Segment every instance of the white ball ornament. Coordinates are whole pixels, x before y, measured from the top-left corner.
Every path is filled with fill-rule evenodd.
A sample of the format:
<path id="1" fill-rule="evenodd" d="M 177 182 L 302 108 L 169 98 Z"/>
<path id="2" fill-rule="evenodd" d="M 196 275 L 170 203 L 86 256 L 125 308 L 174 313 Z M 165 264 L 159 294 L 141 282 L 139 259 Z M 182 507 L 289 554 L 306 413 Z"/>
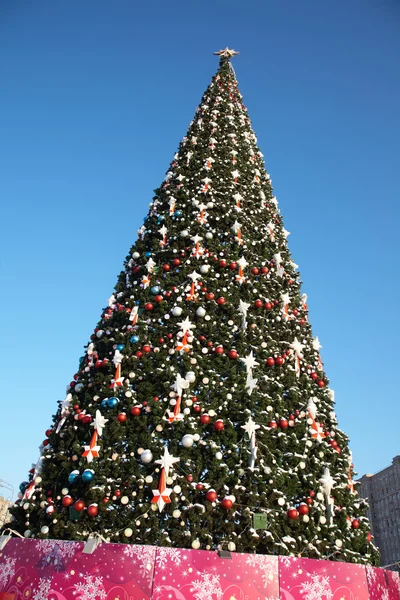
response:
<path id="1" fill-rule="evenodd" d="M 200 440 L 200 435 L 198 434 L 194 434 L 193 437 L 194 441 L 197 442 Z"/>
<path id="2" fill-rule="evenodd" d="M 326 518 L 325 516 L 321 516 L 319 520 L 320 524 L 324 524 L 322 525 L 326 524 Z"/>
<path id="3" fill-rule="evenodd" d="M 210 267 L 211 266 L 207 264 L 200 266 L 200 272 L 201 274 L 205 274 L 209 272 Z"/>
<path id="4" fill-rule="evenodd" d="M 228 550 L 232 552 L 236 550 L 236 544 L 233 542 L 229 542 L 228 545 Z"/>
<path id="5" fill-rule="evenodd" d="M 122 496 L 120 502 L 124 505 L 128 504 L 129 500 L 128 496 Z"/>
<path id="6" fill-rule="evenodd" d="M 324 495 L 320 492 L 318 492 L 316 496 L 319 501 L 325 500 L 324 499 Z"/>
<path id="7" fill-rule="evenodd" d="M 196 315 L 199 317 L 204 317 L 206 314 L 206 310 L 202 307 L 198 307 L 196 311 Z"/>
<path id="8" fill-rule="evenodd" d="M 200 547 L 200 541 L 198 539 L 194 539 L 196 540 L 193 540 L 192 544 L 191 544 L 193 549 L 199 549 Z"/>
<path id="9" fill-rule="evenodd" d="M 49 533 L 49 527 L 47 526 L 43 526 L 40 531 L 41 531 L 41 533 L 45 535 Z"/>
<path id="10" fill-rule="evenodd" d="M 190 434 L 185 434 L 187 435 L 184 435 L 181 441 L 182 441 L 182 443 L 183 447 L 188 448 L 192 447 L 194 443 L 194 436 Z"/>
<path id="11" fill-rule="evenodd" d="M 213 234 L 211 232 L 207 232 L 205 237 L 207 238 L 205 239 L 211 239 L 213 238 Z"/>
<path id="12" fill-rule="evenodd" d="M 342 540 L 338 539 L 335 540 L 335 545 L 339 548 L 340 548 L 344 545 L 343 544 Z"/>
<path id="13" fill-rule="evenodd" d="M 29 538 L 31 535 L 31 531 L 29 530 L 25 530 L 24 535 L 25 538 Z"/>
<path id="14" fill-rule="evenodd" d="M 217 452 L 215 455 L 215 457 L 217 460 L 221 460 L 223 456 L 221 452 Z"/>
<path id="15" fill-rule="evenodd" d="M 124 536 L 129 538 L 130 537 L 132 536 L 133 532 L 134 531 L 130 528 L 126 528 L 124 531 Z"/>
<path id="16" fill-rule="evenodd" d="M 189 235 L 189 231 L 185 229 L 186 230 L 182 230 L 180 234 L 180 237 L 184 238 L 188 236 Z"/>
<path id="17" fill-rule="evenodd" d="M 137 251 L 133 252 L 132 257 L 132 258 L 136 259 L 140 257 L 140 255 Z"/>
<path id="18" fill-rule="evenodd" d="M 38 475 L 35 479 L 35 484 L 37 484 L 37 485 L 41 483 L 42 482 L 42 478 L 39 476 Z"/>
<path id="19" fill-rule="evenodd" d="M 303 522 L 307 522 L 305 523 L 309 522 L 310 518 L 308 515 L 303 515 Z"/>
<path id="20" fill-rule="evenodd" d="M 180 316 L 182 313 L 182 308 L 178 306 L 175 307 L 171 310 L 173 316 Z"/>
<path id="21" fill-rule="evenodd" d="M 278 505 L 283 506 L 285 505 L 285 501 L 284 498 L 278 498 Z"/>
<path id="22" fill-rule="evenodd" d="M 194 383 L 196 379 L 196 376 L 194 372 L 192 371 L 188 371 L 185 376 L 185 380 L 189 382 L 190 383 Z"/>
<path id="23" fill-rule="evenodd" d="M 145 464 L 147 464 L 151 462 L 153 458 L 152 452 L 148 449 L 142 452 L 140 456 L 140 460 Z"/>
<path id="24" fill-rule="evenodd" d="M 174 518 L 180 518 L 181 514 L 181 511 L 177 509 L 175 510 L 174 510 L 172 514 Z"/>

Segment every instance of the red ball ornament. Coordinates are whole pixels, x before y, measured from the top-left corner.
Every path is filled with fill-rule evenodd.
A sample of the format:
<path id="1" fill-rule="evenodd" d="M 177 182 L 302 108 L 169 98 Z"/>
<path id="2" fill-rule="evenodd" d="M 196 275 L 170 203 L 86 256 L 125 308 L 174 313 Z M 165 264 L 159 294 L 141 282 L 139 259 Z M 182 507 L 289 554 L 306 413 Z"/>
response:
<path id="1" fill-rule="evenodd" d="M 127 417 L 126 413 L 119 413 L 117 417 L 118 421 L 122 423 L 126 422 L 127 418 Z"/>
<path id="2" fill-rule="evenodd" d="M 267 301 L 264 305 L 264 309 L 267 310 L 271 310 L 273 306 L 272 303 L 268 302 Z"/>
<path id="3" fill-rule="evenodd" d="M 278 427 L 278 425 L 276 421 L 273 420 L 268 423 L 268 427 L 272 428 L 273 429 L 277 429 Z"/>
<path id="4" fill-rule="evenodd" d="M 104 504 L 108 503 L 109 499 L 108 497 L 104 497 L 102 501 Z"/>
<path id="5" fill-rule="evenodd" d="M 298 508 L 298 511 L 300 515 L 307 515 L 309 512 L 309 508 L 307 504 L 305 503 L 301 503 Z"/>
<path id="6" fill-rule="evenodd" d="M 48 438 L 53 432 L 53 430 L 51 429 L 47 429 L 45 433 L 45 434 Z"/>
<path id="7" fill-rule="evenodd" d="M 130 411 L 133 416 L 139 416 L 141 413 L 141 408 L 137 406 L 134 406 Z"/>
<path id="8" fill-rule="evenodd" d="M 197 483 L 196 486 L 196 490 L 200 491 L 203 490 L 204 486 L 202 483 Z"/>
<path id="9" fill-rule="evenodd" d="M 267 365 L 271 367 L 274 366 L 275 362 L 275 359 L 273 357 L 269 357 L 266 362 Z"/>
<path id="10" fill-rule="evenodd" d="M 238 358 L 238 354 L 236 350 L 232 349 L 227 353 L 229 358 L 233 360 L 237 359 Z"/>
<path id="11" fill-rule="evenodd" d="M 151 347 L 148 345 L 144 345 L 142 348 L 142 352 L 147 354 L 151 352 Z"/>
<path id="12" fill-rule="evenodd" d="M 215 353 L 221 355 L 224 353 L 224 349 L 223 346 L 220 345 L 215 348 Z"/>
<path id="13" fill-rule="evenodd" d="M 198 413 L 202 410 L 201 409 L 200 405 L 194 405 L 193 407 L 193 411 L 197 413 Z"/>
<path id="14" fill-rule="evenodd" d="M 163 344 L 165 340 L 163 339 L 165 338 L 159 338 L 159 343 L 162 344 Z"/>
<path id="15" fill-rule="evenodd" d="M 279 366 L 283 365 L 284 361 L 284 359 L 280 356 L 278 356 L 275 360 L 275 364 L 279 365 Z"/>
<path id="16" fill-rule="evenodd" d="M 120 497 L 121 496 L 121 492 L 120 490 L 116 490 L 114 494 L 116 497 Z"/>
<path id="17" fill-rule="evenodd" d="M 316 372 L 312 372 L 310 375 L 310 378 L 313 380 L 317 380 L 318 378 L 318 374 Z"/>
<path id="18" fill-rule="evenodd" d="M 145 304 L 144 307 L 146 311 L 152 311 L 154 307 L 152 303 L 149 302 Z"/>
<path id="19" fill-rule="evenodd" d="M 257 267 L 253 267 L 251 270 L 251 273 L 254 275 L 258 275 L 259 273 L 259 269 Z"/>
<path id="20" fill-rule="evenodd" d="M 135 354 L 136 357 L 140 359 L 141 358 L 143 353 L 141 352 L 143 351 L 137 351 Z"/>
<path id="21" fill-rule="evenodd" d="M 214 491 L 216 490 L 209 490 L 206 495 L 206 499 L 211 502 L 214 502 L 217 498 L 217 493 Z"/>
<path id="22" fill-rule="evenodd" d="M 217 300 L 217 304 L 220 305 L 226 304 L 225 303 L 226 301 L 224 297 L 219 297 Z"/>
<path id="23" fill-rule="evenodd" d="M 290 519 L 295 520 L 298 518 L 299 514 L 299 513 L 295 508 L 291 508 L 287 510 L 287 515 Z"/>
<path id="24" fill-rule="evenodd" d="M 186 479 L 190 484 L 193 480 L 193 475 L 190 475 L 190 474 L 186 476 Z"/>
<path id="25" fill-rule="evenodd" d="M 93 418 L 89 415 L 84 415 L 82 419 L 82 423 L 86 425 L 91 423 L 92 419 Z"/>
<path id="26" fill-rule="evenodd" d="M 210 416 L 207 414 L 203 414 L 202 416 L 201 414 L 200 420 L 202 424 L 208 424 L 210 421 Z"/>
<path id="27" fill-rule="evenodd" d="M 87 509 L 87 513 L 90 517 L 94 517 L 98 515 L 98 508 L 97 504 L 91 504 Z"/>
<path id="28" fill-rule="evenodd" d="M 85 504 L 83 500 L 77 500 L 73 505 L 74 510 L 77 512 L 81 512 L 84 510 L 85 506 Z"/>
<path id="29" fill-rule="evenodd" d="M 155 299 L 155 302 L 160 303 L 163 301 L 163 296 L 161 295 L 156 295 L 154 299 Z"/>
<path id="30" fill-rule="evenodd" d="M 179 266 L 181 261 L 180 260 L 179 258 L 175 258 L 174 260 L 173 258 L 173 265 L 175 266 Z"/>
<path id="31" fill-rule="evenodd" d="M 262 267 L 261 270 L 261 274 L 268 274 L 269 270 L 267 267 Z"/>
<path id="32" fill-rule="evenodd" d="M 47 439 L 45 439 L 42 443 L 43 446 L 45 447 L 49 445 L 49 440 Z"/>
<path id="33" fill-rule="evenodd" d="M 325 387 L 325 382 L 323 380 L 319 380 L 318 382 L 318 386 L 321 388 Z"/>
<path id="34" fill-rule="evenodd" d="M 306 322 L 304 319 L 300 319 L 299 321 L 300 325 L 304 326 Z"/>
<path id="35" fill-rule="evenodd" d="M 221 259 L 219 262 L 219 266 L 222 268 L 225 268 L 227 265 L 227 261 L 225 259 Z"/>
<path id="36" fill-rule="evenodd" d="M 309 495 L 312 499 L 315 495 L 315 491 L 314 490 L 311 490 L 309 491 Z"/>
<path id="37" fill-rule="evenodd" d="M 210 292 L 206 294 L 206 300 L 214 300 L 215 296 L 212 292 Z"/>
<path id="38" fill-rule="evenodd" d="M 221 501 L 221 505 L 223 509 L 228 510 L 231 508 L 232 508 L 233 503 L 231 499 L 229 498 L 225 498 Z"/>
<path id="39" fill-rule="evenodd" d="M 293 315 L 297 316 L 299 313 L 300 312 L 296 309 L 293 309 Z"/>
<path id="40" fill-rule="evenodd" d="M 69 507 L 73 504 L 73 500 L 71 496 L 69 495 L 67 495 L 63 497 L 62 502 L 62 506 L 65 507 Z"/>
<path id="41" fill-rule="evenodd" d="M 360 525 L 360 521 L 356 519 L 353 519 L 351 525 L 353 529 L 359 529 Z"/>
<path id="42" fill-rule="evenodd" d="M 236 270 L 237 266 L 237 263 L 235 262 L 231 262 L 229 266 L 230 269 L 232 270 Z"/>
<path id="43" fill-rule="evenodd" d="M 96 369 L 101 369 L 103 365 L 103 362 L 101 360 L 97 360 L 94 365 Z"/>
<path id="44" fill-rule="evenodd" d="M 283 429 L 287 429 L 289 424 L 287 419 L 283 418 L 281 418 L 279 422 L 279 426 Z"/>
<path id="45" fill-rule="evenodd" d="M 254 307 L 257 309 L 261 308 L 263 304 L 262 300 L 261 299 L 257 299 L 254 303 Z"/>
<path id="46" fill-rule="evenodd" d="M 173 335 L 172 333 L 168 333 L 167 335 L 168 339 L 172 339 Z"/>
<path id="47" fill-rule="evenodd" d="M 310 506 L 312 505 L 313 501 L 314 500 L 310 497 L 307 497 L 306 499 L 306 503 Z"/>
<path id="48" fill-rule="evenodd" d="M 223 430 L 225 426 L 224 422 L 220 419 L 214 423 L 214 426 L 215 430 L 220 431 L 222 431 Z"/>

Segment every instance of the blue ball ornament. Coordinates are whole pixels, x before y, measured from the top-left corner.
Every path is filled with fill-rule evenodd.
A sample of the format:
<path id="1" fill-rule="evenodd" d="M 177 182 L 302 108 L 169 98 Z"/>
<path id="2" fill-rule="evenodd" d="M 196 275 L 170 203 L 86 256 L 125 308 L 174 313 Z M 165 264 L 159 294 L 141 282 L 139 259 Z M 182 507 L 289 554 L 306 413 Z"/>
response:
<path id="1" fill-rule="evenodd" d="M 175 214 L 173 215 L 178 217 L 182 215 L 182 211 L 181 210 L 177 210 L 173 213 Z"/>
<path id="2" fill-rule="evenodd" d="M 118 344 L 116 347 L 117 350 L 120 351 L 124 349 L 124 344 Z"/>
<path id="3" fill-rule="evenodd" d="M 107 400 L 107 404 L 109 408 L 113 408 L 113 407 L 117 406 L 118 402 L 119 402 L 117 397 L 112 397 Z"/>
<path id="4" fill-rule="evenodd" d="M 101 407 L 105 408 L 106 407 L 108 406 L 108 399 L 103 399 L 101 402 Z"/>
<path id="5" fill-rule="evenodd" d="M 27 487 L 30 484 L 27 482 L 22 482 L 19 486 L 19 488 L 20 492 L 24 492 Z"/>
<path id="6" fill-rule="evenodd" d="M 80 474 L 78 470 L 74 470 L 69 474 L 68 479 L 69 483 L 73 484 L 77 482 L 79 480 Z"/>
<path id="7" fill-rule="evenodd" d="M 131 343 L 137 343 L 139 340 L 140 339 L 139 336 L 135 335 L 133 335 L 130 339 Z"/>
<path id="8" fill-rule="evenodd" d="M 146 252 L 145 255 L 147 258 L 151 257 L 152 253 L 150 252 Z"/>
<path id="9" fill-rule="evenodd" d="M 86 483 L 88 483 L 92 481 L 94 477 L 94 473 L 92 470 L 88 469 L 86 469 L 82 474 L 82 480 Z"/>
<path id="10" fill-rule="evenodd" d="M 151 288 L 151 292 L 154 294 L 158 294 L 160 291 L 160 286 L 154 286 Z"/>

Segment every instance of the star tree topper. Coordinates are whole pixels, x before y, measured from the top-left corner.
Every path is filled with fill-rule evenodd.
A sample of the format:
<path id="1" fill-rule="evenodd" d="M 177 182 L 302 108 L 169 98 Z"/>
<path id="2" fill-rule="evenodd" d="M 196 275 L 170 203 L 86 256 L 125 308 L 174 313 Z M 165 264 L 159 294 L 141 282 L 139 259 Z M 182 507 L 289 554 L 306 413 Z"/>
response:
<path id="1" fill-rule="evenodd" d="M 221 57 L 222 58 L 231 58 L 241 53 L 229 48 L 227 46 L 224 50 L 220 50 L 216 52 L 214 52 L 214 55 L 217 55 Z"/>

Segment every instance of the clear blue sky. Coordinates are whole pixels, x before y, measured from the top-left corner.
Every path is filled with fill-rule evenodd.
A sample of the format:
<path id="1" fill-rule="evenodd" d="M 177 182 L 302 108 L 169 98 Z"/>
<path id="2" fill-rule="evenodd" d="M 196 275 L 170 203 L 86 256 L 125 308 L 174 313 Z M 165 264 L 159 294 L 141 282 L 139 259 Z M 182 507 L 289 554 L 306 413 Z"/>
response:
<path id="1" fill-rule="evenodd" d="M 400 6 L 397 0 L 337 0 L 333 2 L 286 0 L 135 2 L 131 0 L 3 1 L 0 5 L 0 118 L 1 280 L 2 300 L 0 373 L 1 383 L 0 478 L 17 486 L 39 454 L 37 449 L 78 363 L 78 359 L 112 290 L 123 261 L 147 211 L 153 189 L 158 186 L 219 61 L 211 53 L 228 45 L 242 52 L 233 64 L 282 210 L 294 260 L 299 263 L 314 331 L 323 345 L 322 356 L 336 396 L 340 427 L 349 434 L 358 474 L 383 469 L 399 451 L 399 258 L 400 94 L 399 71 L 400 43 Z"/>

